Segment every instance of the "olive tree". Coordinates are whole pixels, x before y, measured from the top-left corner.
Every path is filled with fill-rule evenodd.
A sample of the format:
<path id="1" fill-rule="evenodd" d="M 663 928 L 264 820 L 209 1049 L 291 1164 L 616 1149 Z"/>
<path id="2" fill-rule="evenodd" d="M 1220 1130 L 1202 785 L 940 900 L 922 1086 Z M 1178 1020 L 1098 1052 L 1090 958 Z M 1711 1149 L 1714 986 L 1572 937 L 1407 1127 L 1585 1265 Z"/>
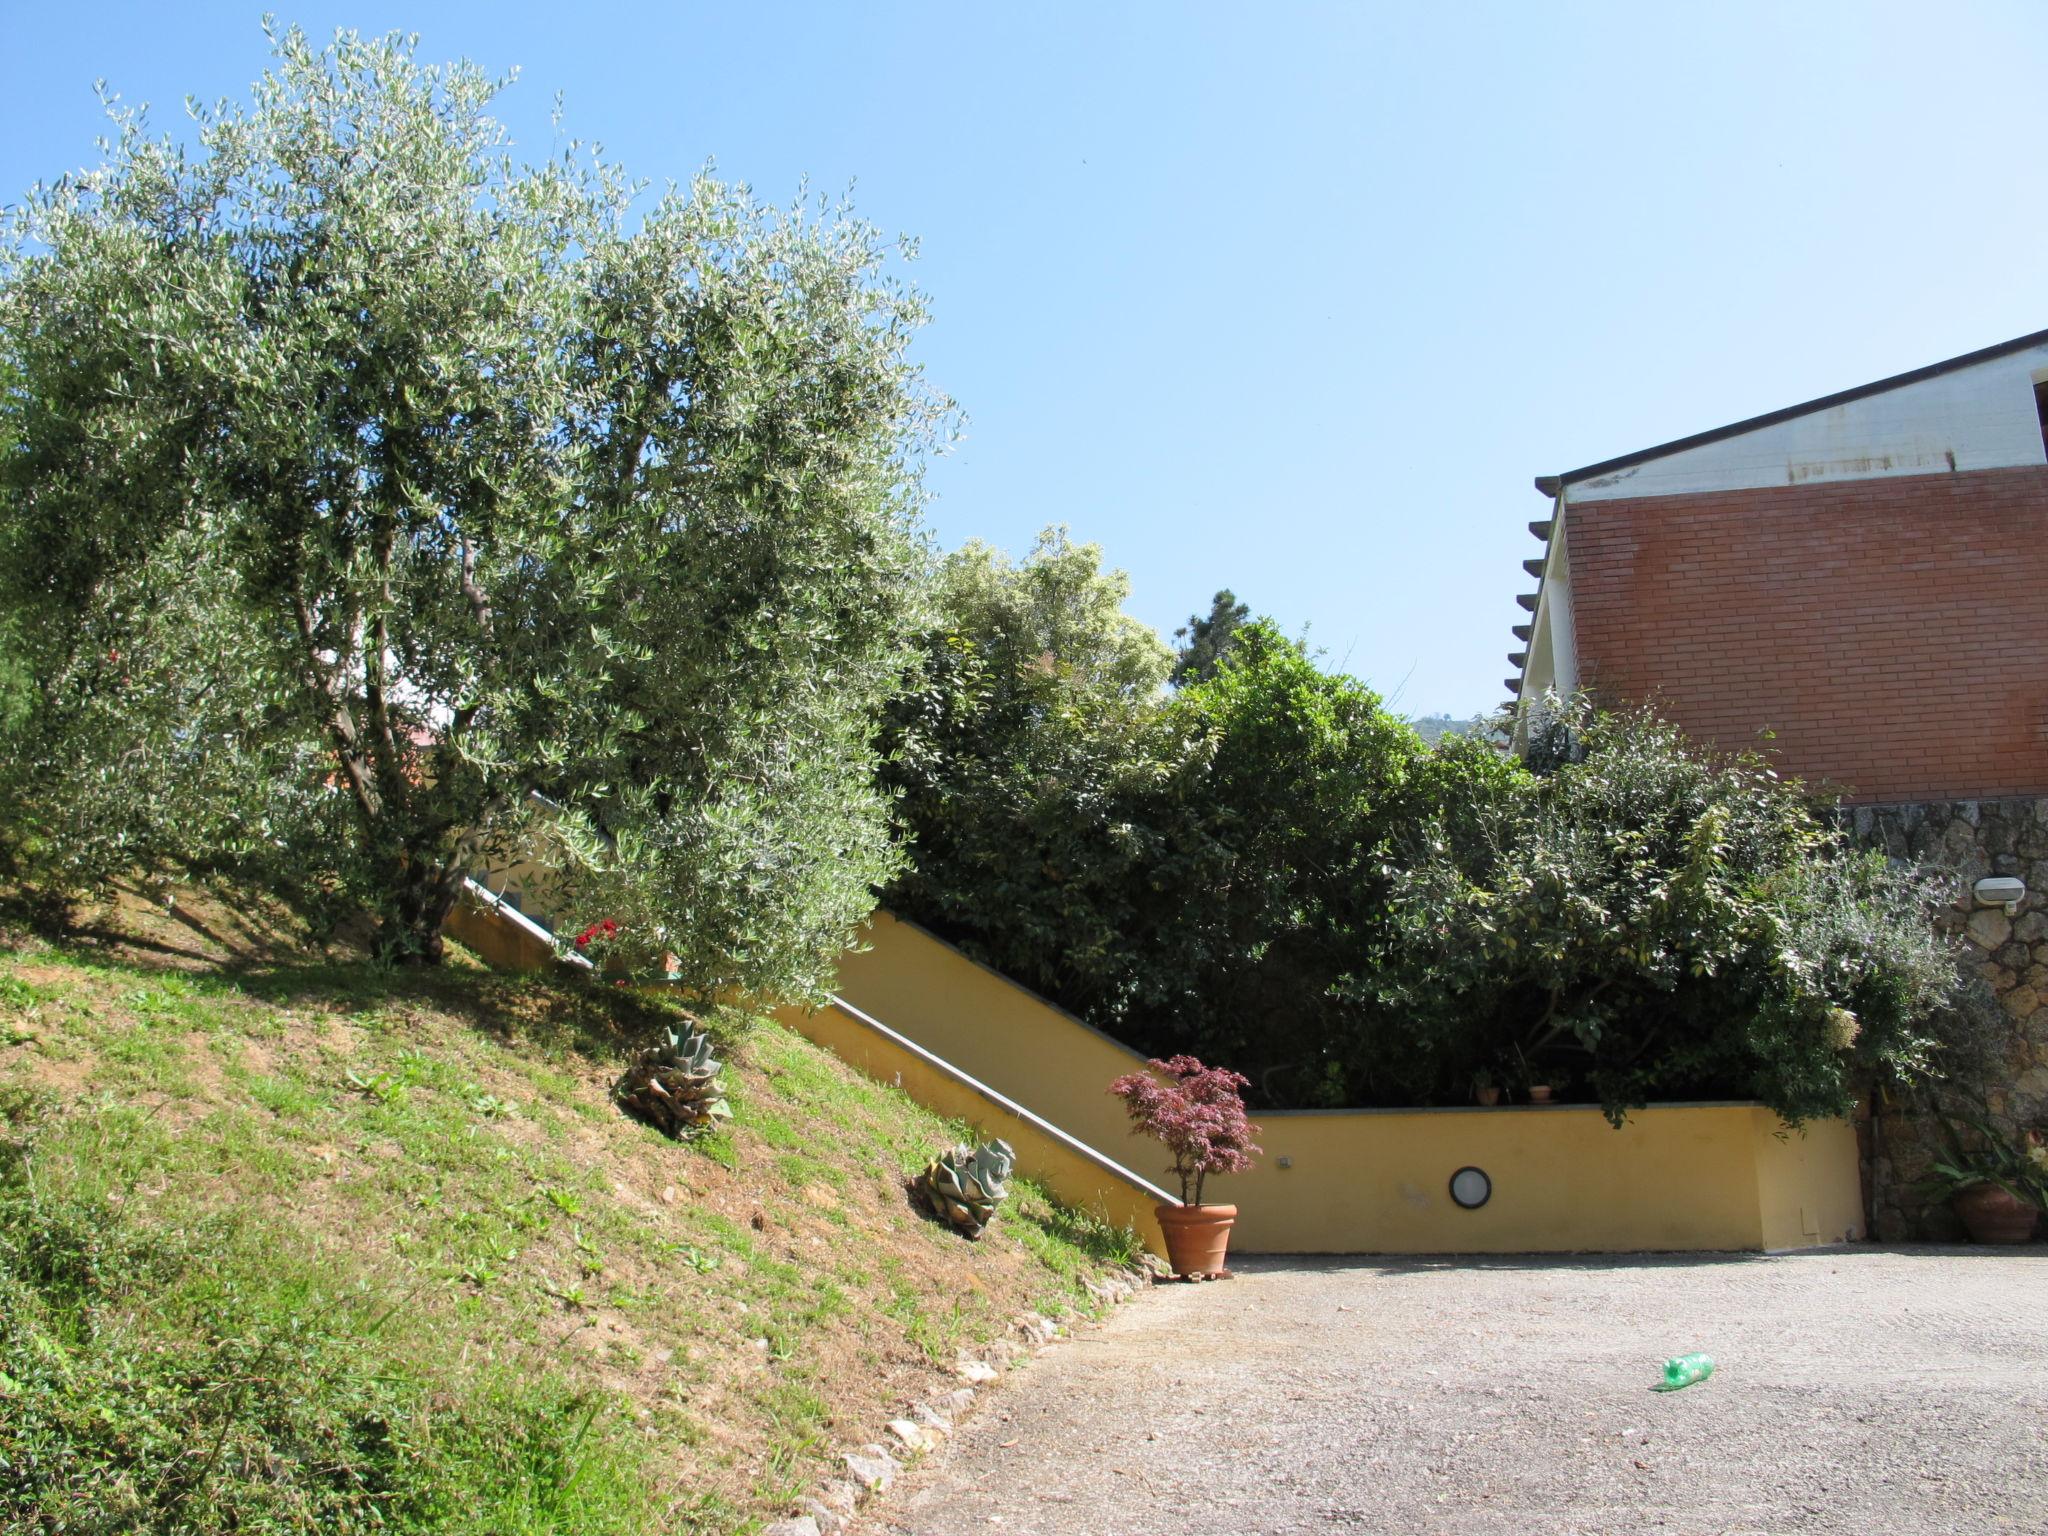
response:
<path id="1" fill-rule="evenodd" d="M 265 856 L 374 906 L 387 953 L 433 959 L 465 871 L 544 837 L 591 898 L 628 908 L 703 986 L 804 982 L 894 867 L 865 726 L 898 683 L 919 586 L 918 463 L 945 418 L 906 354 L 923 309 L 874 230 L 842 209 L 766 207 L 709 177 L 652 196 L 576 144 L 540 165 L 521 165 L 488 108 L 505 83 L 467 65 L 425 66 L 410 39 L 339 36 L 323 49 L 290 30 L 249 104 L 201 110 L 189 152 L 118 107 L 103 165 L 30 195 L 0 256 L 0 339 L 7 361 L 0 600 L 34 686 L 27 737 L 0 796 L 40 800 L 39 823 L 7 833 L 17 844 L 95 846 L 94 871 L 137 857 Z"/>

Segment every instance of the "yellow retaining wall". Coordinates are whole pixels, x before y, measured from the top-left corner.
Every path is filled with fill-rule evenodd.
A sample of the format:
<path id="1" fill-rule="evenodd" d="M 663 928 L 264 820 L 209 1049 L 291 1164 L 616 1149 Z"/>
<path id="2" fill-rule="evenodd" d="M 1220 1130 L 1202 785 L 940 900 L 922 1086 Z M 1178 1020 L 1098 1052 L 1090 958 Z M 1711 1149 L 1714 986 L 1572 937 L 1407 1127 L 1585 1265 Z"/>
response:
<path id="1" fill-rule="evenodd" d="M 786 1005 L 773 1011 L 780 1021 L 828 1049 L 865 1074 L 902 1088 L 914 1101 L 949 1117 L 969 1122 L 985 1137 L 1006 1139 L 1016 1153 L 1018 1170 L 1046 1187 L 1062 1204 L 1094 1213 L 1118 1227 L 1131 1227 L 1149 1250 L 1164 1257 L 1165 1249 L 1153 1208 L 1173 1197 L 914 1044 L 842 1004 L 812 1011 Z M 554 945 L 487 890 L 466 888 L 447 924 L 447 931 L 497 970 L 531 973 L 562 962 Z"/>
<path id="2" fill-rule="evenodd" d="M 1769 1113 L 1758 1108 L 1755 1145 L 1762 1246 L 1768 1250 L 1790 1249 L 1866 1237 L 1859 1150 L 1853 1125 L 1843 1120 L 1810 1124 L 1805 1135 L 1783 1128 Z"/>
<path id="3" fill-rule="evenodd" d="M 1171 1198 L 1003 1097 L 926 1054 L 884 1027 L 840 1005 L 813 1011 L 788 1006 L 776 1011 L 778 1020 L 831 1051 L 868 1076 L 898 1086 L 916 1102 L 942 1115 L 970 1122 L 981 1136 L 1006 1140 L 1016 1154 L 1018 1171 L 1042 1184 L 1064 1205 L 1092 1212 L 1116 1226 L 1133 1228 L 1153 1253 L 1165 1254 L 1153 1207 Z"/>
<path id="4" fill-rule="evenodd" d="M 447 934 L 471 950 L 495 970 L 511 972 L 538 972 L 561 962 L 558 952 L 549 937 L 516 920 L 507 908 L 502 910 L 492 894 L 471 884 L 463 890 L 444 927 Z"/>
<path id="5" fill-rule="evenodd" d="M 1250 1173 L 1212 1180 L 1206 1198 L 1240 1205 L 1235 1241 L 1247 1251 L 1506 1252 L 1781 1249 L 1838 1241 L 1856 1235 L 1862 1223 L 1857 1145 L 1846 1121 L 1814 1125 L 1781 1145 L 1777 1116 L 1753 1104 L 1660 1106 L 1636 1113 L 1617 1131 L 1596 1110 L 1576 1106 L 1268 1114 L 1261 1117 L 1263 1156 Z M 1492 1197 L 1479 1209 L 1462 1209 L 1449 1197 L 1449 1177 L 1468 1164 L 1488 1173 Z"/>
<path id="6" fill-rule="evenodd" d="M 1250 1173 L 1211 1181 L 1206 1198 L 1240 1205 L 1234 1245 L 1244 1252 L 1513 1252 L 1795 1248 L 1860 1236 L 1863 1218 L 1856 1142 L 1847 1122 L 1824 1122 L 1786 1133 L 1772 1113 L 1754 1104 L 1661 1106 L 1637 1113 L 1617 1132 L 1593 1109 L 1572 1106 L 1406 1111 L 1279 1112 L 1261 1116 L 1264 1156 Z M 879 912 L 841 965 L 836 992 L 857 1009 L 1093 1148 L 1156 1180 L 1159 1148 L 1135 1138 L 1107 1083 L 1140 1063 L 1135 1054 L 914 926 Z M 1488 1172 L 1493 1197 L 1479 1210 L 1462 1210 L 1448 1197 L 1449 1176 L 1467 1164 Z"/>

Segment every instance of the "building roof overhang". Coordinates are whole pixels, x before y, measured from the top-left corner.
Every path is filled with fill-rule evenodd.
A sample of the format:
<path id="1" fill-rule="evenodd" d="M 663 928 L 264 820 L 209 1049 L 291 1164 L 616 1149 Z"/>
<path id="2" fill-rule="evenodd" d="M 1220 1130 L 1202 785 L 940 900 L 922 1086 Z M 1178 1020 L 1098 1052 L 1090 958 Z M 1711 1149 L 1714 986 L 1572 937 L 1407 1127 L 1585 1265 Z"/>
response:
<path id="1" fill-rule="evenodd" d="M 1560 475 L 1535 476 L 1535 490 L 1553 500 L 1568 485 L 1893 390 L 2032 348 L 2048 345 L 2048 330 L 2042 330 L 1930 365 L 1576 469 Z"/>

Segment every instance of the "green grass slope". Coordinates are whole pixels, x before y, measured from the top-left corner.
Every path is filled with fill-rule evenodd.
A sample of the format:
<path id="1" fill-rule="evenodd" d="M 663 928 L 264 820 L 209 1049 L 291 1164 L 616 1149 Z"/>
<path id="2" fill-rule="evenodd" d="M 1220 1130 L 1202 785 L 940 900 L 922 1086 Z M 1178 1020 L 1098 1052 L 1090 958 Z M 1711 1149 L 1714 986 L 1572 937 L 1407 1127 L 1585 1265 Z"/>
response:
<path id="1" fill-rule="evenodd" d="M 77 939 L 0 938 L 0 1531 L 17 1532 L 719 1532 L 752 1530 L 831 1473 L 835 1451 L 875 1438 L 887 1418 L 946 1383 L 956 1351 L 1000 1332 L 1019 1311 L 1086 1312 L 1085 1278 L 1135 1249 L 1022 1184 L 986 1239 L 970 1245 L 911 1208 L 904 1179 L 963 1133 L 765 1019 L 713 1016 L 736 1119 L 716 1136 L 681 1146 L 618 1115 L 606 1093 L 628 1052 L 677 1013 L 662 1001 L 552 978 L 501 978 L 471 967 L 410 974 L 298 945 L 232 907 L 184 897 L 175 916 L 131 897 Z"/>

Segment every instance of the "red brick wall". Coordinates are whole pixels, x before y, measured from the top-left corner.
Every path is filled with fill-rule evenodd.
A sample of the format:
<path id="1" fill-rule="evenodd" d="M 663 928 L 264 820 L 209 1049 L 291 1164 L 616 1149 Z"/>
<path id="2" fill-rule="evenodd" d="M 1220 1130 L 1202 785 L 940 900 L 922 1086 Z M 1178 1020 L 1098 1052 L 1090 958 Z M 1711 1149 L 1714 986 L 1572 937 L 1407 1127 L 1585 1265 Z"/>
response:
<path id="1" fill-rule="evenodd" d="M 1761 745 L 1787 773 L 1836 785 L 1853 800 L 1878 802 L 2048 794 L 2048 466 L 1568 504 L 1566 525 L 1581 684 L 1616 699 L 1647 699 L 1693 735 L 1730 749 Z"/>

